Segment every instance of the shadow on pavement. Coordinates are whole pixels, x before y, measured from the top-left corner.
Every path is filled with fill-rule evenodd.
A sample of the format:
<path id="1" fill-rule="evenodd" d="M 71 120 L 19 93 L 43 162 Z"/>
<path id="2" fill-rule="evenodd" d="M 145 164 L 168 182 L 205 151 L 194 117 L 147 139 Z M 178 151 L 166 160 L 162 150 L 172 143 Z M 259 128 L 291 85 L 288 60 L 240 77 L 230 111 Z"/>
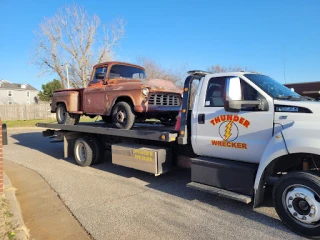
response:
<path id="1" fill-rule="evenodd" d="M 146 187 L 185 199 L 189 201 L 198 201 L 229 212 L 233 214 L 237 214 L 250 220 L 259 222 L 272 228 L 280 230 L 287 233 L 292 233 L 279 220 L 253 210 L 252 204 L 247 205 L 239 202 L 220 197 L 215 196 L 211 194 L 199 191 L 186 187 L 186 184 L 190 182 L 190 169 L 175 169 L 172 171 L 157 177 L 151 174 L 137 170 L 115 165 L 111 163 L 111 154 L 106 150 L 104 161 L 99 164 L 91 166 L 92 168 L 127 178 L 135 178 L 148 183 Z M 77 165 L 72 156 L 64 160 L 63 153 L 63 143 L 50 143 L 51 139 L 43 137 L 41 132 L 29 132 L 27 133 L 14 134 L 10 136 L 19 142 L 15 143 L 32 149 L 37 150 L 58 160 L 66 161 L 72 164 Z M 268 191 L 267 192 L 267 200 L 260 207 L 272 207 L 272 205 Z"/>

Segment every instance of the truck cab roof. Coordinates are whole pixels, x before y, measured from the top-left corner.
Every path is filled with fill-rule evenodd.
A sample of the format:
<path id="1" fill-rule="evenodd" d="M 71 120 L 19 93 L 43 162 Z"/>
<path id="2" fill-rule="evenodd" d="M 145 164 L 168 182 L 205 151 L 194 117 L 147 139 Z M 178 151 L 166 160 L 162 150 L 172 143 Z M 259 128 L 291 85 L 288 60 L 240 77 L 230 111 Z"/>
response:
<path id="1" fill-rule="evenodd" d="M 105 62 L 99 63 L 93 66 L 95 67 L 93 68 L 105 66 L 118 65 L 122 65 L 129 66 L 142 69 L 145 70 L 143 67 L 138 65 L 132 64 L 126 62 L 114 61 L 109 61 Z"/>

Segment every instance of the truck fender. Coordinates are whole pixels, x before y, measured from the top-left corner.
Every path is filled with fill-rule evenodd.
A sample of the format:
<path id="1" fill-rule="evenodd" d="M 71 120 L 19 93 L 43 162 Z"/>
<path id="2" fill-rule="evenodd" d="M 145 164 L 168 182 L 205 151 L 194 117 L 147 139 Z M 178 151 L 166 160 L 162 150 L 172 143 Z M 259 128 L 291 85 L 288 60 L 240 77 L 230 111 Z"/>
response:
<path id="1" fill-rule="evenodd" d="M 312 123 L 314 122 L 306 124 L 296 123 L 297 127 L 293 128 L 287 128 L 282 131 L 286 144 L 288 151 L 290 154 L 297 153 L 306 153 L 311 154 L 320 155 L 320 139 L 319 137 L 320 131 L 318 122 L 314 123 Z"/>
<path id="2" fill-rule="evenodd" d="M 51 108 L 52 108 L 51 112 L 53 113 L 57 111 L 57 107 L 59 103 L 61 103 L 65 104 L 65 105 L 67 109 L 67 106 L 66 101 L 58 99 L 60 100 L 56 101 L 55 101 L 51 103 Z"/>
<path id="3" fill-rule="evenodd" d="M 254 187 L 255 192 L 254 201 L 254 207 L 256 206 L 262 201 L 263 197 L 264 189 L 262 189 L 263 183 L 263 175 L 268 165 L 274 160 L 280 157 L 288 154 L 288 151 L 286 145 L 285 140 L 282 134 L 282 132 L 279 132 L 273 136 L 269 142 L 264 152 L 260 161 L 258 169 L 255 180 Z"/>
<path id="4" fill-rule="evenodd" d="M 130 99 L 133 104 L 133 108 L 135 105 L 135 104 L 132 97 L 127 95 L 121 95 L 123 96 L 118 96 L 118 97 L 113 99 L 112 103 L 108 109 L 109 110 L 105 113 L 108 115 L 110 115 L 112 111 L 112 109 L 117 101 L 119 101 L 117 100 L 122 98 L 126 99 Z"/>

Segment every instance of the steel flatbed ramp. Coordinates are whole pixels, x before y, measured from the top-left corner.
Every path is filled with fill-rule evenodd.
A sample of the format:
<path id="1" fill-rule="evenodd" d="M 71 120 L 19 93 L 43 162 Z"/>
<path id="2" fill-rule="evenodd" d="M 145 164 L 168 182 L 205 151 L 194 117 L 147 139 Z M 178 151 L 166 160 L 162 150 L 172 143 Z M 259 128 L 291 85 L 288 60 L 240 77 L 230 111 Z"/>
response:
<path id="1" fill-rule="evenodd" d="M 133 129 L 129 130 L 124 130 L 120 129 L 112 128 L 106 124 L 97 122 L 98 123 L 80 123 L 77 125 L 67 125 L 47 123 L 36 123 L 36 127 L 40 127 L 55 130 L 69 131 L 76 132 L 91 133 L 105 135 L 124 137 L 142 139 L 158 141 L 165 142 L 174 142 L 178 135 L 173 128 L 161 126 L 156 126 L 152 124 L 136 124 Z"/>

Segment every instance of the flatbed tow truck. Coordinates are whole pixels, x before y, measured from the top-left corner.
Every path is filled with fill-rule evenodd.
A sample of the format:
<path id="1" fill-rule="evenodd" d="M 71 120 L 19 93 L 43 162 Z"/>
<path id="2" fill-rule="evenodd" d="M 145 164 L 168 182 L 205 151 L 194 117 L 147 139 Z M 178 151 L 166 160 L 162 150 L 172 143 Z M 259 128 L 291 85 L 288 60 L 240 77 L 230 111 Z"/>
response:
<path id="1" fill-rule="evenodd" d="M 319 173 L 320 159 L 320 127 L 319 123 L 320 113 L 320 103 L 308 101 L 268 76 L 249 72 L 235 72 L 214 74 L 202 71 L 191 71 L 185 81 L 181 110 L 175 126 L 171 127 L 154 124 L 136 124 L 131 130 L 126 130 L 113 128 L 104 123 L 80 123 L 76 125 L 37 123 L 36 126 L 47 129 L 42 134 L 46 137 L 51 137 L 64 142 L 64 157 L 73 156 L 80 166 L 88 166 L 102 162 L 104 151 L 111 151 L 112 163 L 123 166 L 151 173 L 157 176 L 165 173 L 177 166 L 185 165 L 191 167 L 191 182 L 186 186 L 199 190 L 240 201 L 248 204 L 253 202 L 254 209 L 264 200 L 264 193 L 267 183 L 274 182 L 272 196 L 275 209 L 284 224 L 299 235 L 314 239 L 320 239 L 320 177 Z M 192 83 L 195 80 L 199 82 L 191 109 L 189 109 Z M 176 160 L 182 156 L 186 159 L 184 164 Z"/>

